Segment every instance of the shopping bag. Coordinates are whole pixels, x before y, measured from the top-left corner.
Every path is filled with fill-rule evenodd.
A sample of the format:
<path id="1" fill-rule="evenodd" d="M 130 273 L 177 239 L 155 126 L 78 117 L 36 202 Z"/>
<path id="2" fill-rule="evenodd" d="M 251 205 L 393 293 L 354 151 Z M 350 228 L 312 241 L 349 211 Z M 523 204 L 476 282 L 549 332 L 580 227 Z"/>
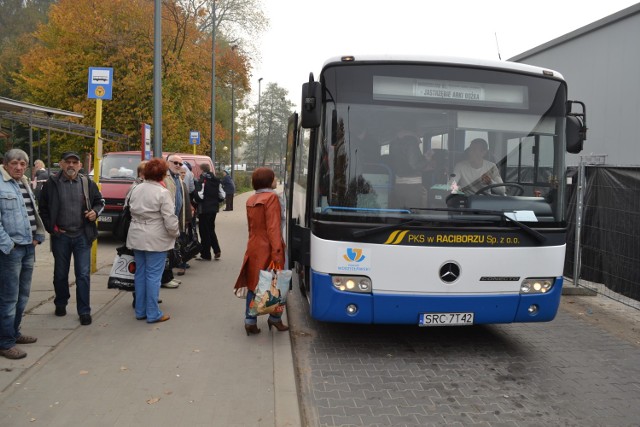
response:
<path id="1" fill-rule="evenodd" d="M 249 314 L 254 316 L 268 314 L 275 314 L 277 311 L 280 304 L 280 294 L 277 285 L 277 278 L 274 265 L 272 262 L 266 270 L 261 270 L 259 274 L 259 280 L 255 290 L 255 295 L 249 306 Z"/>
<path id="2" fill-rule="evenodd" d="M 287 294 L 291 287 L 292 270 L 276 270 L 277 286 L 279 293 L 282 306 L 286 303 Z"/>
<path id="3" fill-rule="evenodd" d="M 108 279 L 108 289 L 117 289 L 129 291 L 134 291 L 135 274 L 136 266 L 133 251 L 123 246 L 116 249 L 117 253 L 114 260 Z"/>

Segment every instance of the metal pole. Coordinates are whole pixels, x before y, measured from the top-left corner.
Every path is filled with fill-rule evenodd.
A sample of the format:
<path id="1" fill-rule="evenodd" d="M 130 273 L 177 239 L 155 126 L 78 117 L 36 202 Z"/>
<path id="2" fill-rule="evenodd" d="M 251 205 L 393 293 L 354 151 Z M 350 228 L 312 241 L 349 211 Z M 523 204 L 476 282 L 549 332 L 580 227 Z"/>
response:
<path id="1" fill-rule="evenodd" d="M 162 157 L 162 96 L 161 63 L 161 51 L 162 47 L 161 36 L 161 22 L 162 14 L 161 10 L 162 0 L 155 0 L 154 19 L 154 60 L 153 83 L 154 87 L 153 91 L 154 95 L 153 146 L 154 157 Z"/>
<path id="2" fill-rule="evenodd" d="M 234 84 L 233 79 L 231 83 L 232 105 L 231 130 L 230 156 L 231 172 L 231 178 L 234 179 L 234 138 L 235 128 L 234 124 L 235 120 L 235 103 L 234 88 Z"/>
<path id="3" fill-rule="evenodd" d="M 212 62 L 211 85 L 211 155 L 212 163 L 214 166 L 214 173 L 216 168 L 215 165 L 215 120 L 216 110 L 215 106 L 216 82 L 216 71 L 215 66 L 216 62 L 215 55 L 216 26 L 215 11 L 215 0 L 212 0 L 211 12 L 212 36 Z"/>
<path id="4" fill-rule="evenodd" d="M 584 160 L 581 156 L 578 172 L 578 179 L 576 195 L 575 233 L 574 240 L 574 257 L 573 280 L 574 287 L 579 285 L 579 277 L 581 265 L 581 250 L 580 246 L 581 242 L 581 230 L 583 210 L 584 187 L 586 182 L 585 173 L 585 164 Z"/>
<path id="5" fill-rule="evenodd" d="M 32 111 L 28 114 L 30 115 L 29 132 L 29 150 L 30 150 L 29 154 L 30 166 L 31 177 L 32 181 L 35 178 L 33 164 L 34 160 L 33 153 L 33 128 L 31 124 L 31 119 Z"/>
<path id="6" fill-rule="evenodd" d="M 259 164 L 260 150 L 260 118 L 261 120 L 260 113 L 260 109 L 261 87 L 261 82 L 264 78 L 259 78 L 258 81 L 259 85 L 259 89 L 258 96 L 259 94 L 258 105 L 258 116 L 257 135 L 256 139 L 257 143 L 257 151 L 256 164 L 256 168 L 258 168 L 260 163 Z"/>

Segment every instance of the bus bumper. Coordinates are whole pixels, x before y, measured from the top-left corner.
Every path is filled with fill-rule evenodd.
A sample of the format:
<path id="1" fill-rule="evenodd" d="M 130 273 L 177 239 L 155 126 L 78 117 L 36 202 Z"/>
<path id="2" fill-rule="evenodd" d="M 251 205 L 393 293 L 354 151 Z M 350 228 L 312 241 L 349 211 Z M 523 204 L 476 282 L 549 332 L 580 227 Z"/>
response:
<path id="1" fill-rule="evenodd" d="M 544 294 L 522 295 L 518 293 L 512 294 L 466 295 L 414 295 L 374 293 L 359 293 L 338 291 L 332 284 L 330 275 L 312 272 L 311 307 L 311 316 L 318 321 L 372 324 L 411 324 L 418 325 L 421 313 L 474 313 L 474 324 L 525 322 L 545 322 L 553 320 L 556 316 L 562 292 L 563 277 L 557 278 L 551 291 Z M 538 310 L 532 314 L 529 309 L 535 305 Z"/>

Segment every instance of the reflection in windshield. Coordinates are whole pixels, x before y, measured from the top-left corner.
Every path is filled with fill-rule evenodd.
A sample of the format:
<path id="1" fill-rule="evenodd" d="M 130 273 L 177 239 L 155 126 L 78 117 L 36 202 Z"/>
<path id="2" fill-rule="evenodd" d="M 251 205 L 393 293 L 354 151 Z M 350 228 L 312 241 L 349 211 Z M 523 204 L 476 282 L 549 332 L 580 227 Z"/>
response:
<path id="1" fill-rule="evenodd" d="M 325 122 L 324 139 L 318 146 L 318 185 L 320 194 L 316 211 L 336 216 L 357 214 L 365 217 L 388 216 L 389 212 L 397 212 L 401 215 L 425 215 L 420 209 L 443 209 L 430 211 L 428 215 L 449 217 L 448 208 L 463 209 L 485 209 L 504 212 L 518 212 L 525 222 L 556 222 L 562 219 L 558 188 L 564 169 L 562 145 L 557 135 L 562 126 L 560 118 L 534 116 L 530 114 L 496 113 L 430 108 L 385 107 L 353 104 L 347 105 L 336 104 L 337 120 L 333 122 L 336 129 L 332 133 L 332 121 Z"/>

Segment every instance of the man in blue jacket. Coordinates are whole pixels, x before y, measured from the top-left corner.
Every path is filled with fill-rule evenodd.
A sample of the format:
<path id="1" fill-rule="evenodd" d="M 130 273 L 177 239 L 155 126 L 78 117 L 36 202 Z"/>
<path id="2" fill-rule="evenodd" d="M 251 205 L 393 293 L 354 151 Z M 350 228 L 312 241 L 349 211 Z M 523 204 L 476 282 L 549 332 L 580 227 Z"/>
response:
<path id="1" fill-rule="evenodd" d="M 77 152 L 64 152 L 59 163 L 62 171 L 48 178 L 42 189 L 39 201 L 39 210 L 45 227 L 51 236 L 52 250 L 54 257 L 54 265 L 55 315 L 66 316 L 66 306 L 70 297 L 68 279 L 71 259 L 73 255 L 76 287 L 77 311 L 82 325 L 88 325 L 92 323 L 90 301 L 90 277 L 91 247 L 98 234 L 96 220 L 104 208 L 105 202 L 96 184 L 78 171 L 83 167 Z"/>
<path id="2" fill-rule="evenodd" d="M 30 181 L 24 175 L 29 163 L 28 155 L 21 149 L 11 149 L 5 154 L 4 165 L 0 165 L 0 332 L 0 355 L 10 359 L 22 359 L 28 354 L 15 345 L 36 343 L 37 338 L 21 334 L 20 329 L 21 320 L 30 295 L 31 282 L 35 259 L 35 246 L 45 241 L 45 230 L 41 219 L 37 211 L 36 199 L 30 187 Z"/>

